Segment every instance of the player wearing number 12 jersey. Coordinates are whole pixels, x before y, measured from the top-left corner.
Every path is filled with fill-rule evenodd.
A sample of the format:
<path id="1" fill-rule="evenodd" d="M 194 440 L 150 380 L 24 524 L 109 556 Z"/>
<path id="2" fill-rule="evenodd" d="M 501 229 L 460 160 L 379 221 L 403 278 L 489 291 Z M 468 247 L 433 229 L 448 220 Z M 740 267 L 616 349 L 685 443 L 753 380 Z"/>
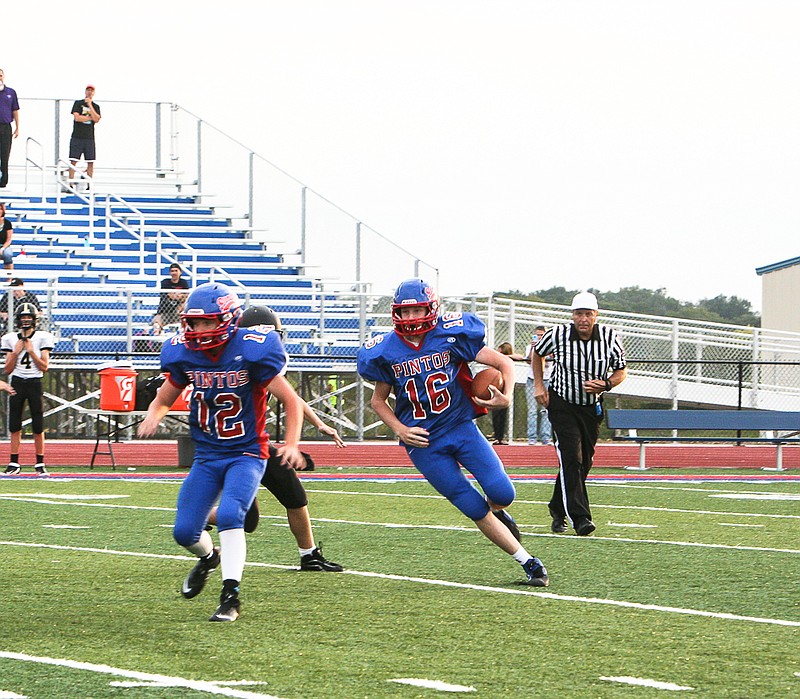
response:
<path id="1" fill-rule="evenodd" d="M 548 574 L 540 560 L 530 555 L 519 543 L 519 531 L 514 521 L 504 510 L 513 502 L 515 490 L 498 456 L 472 420 L 487 409 L 507 407 L 511 401 L 515 378 L 511 360 L 485 344 L 485 327 L 481 320 L 469 313 L 448 313 L 438 316 L 439 302 L 432 288 L 419 278 L 401 282 L 395 292 L 392 307 L 394 331 L 369 339 L 358 352 L 357 366 L 360 376 L 375 383 L 371 405 L 383 422 L 395 432 L 416 467 L 434 488 L 475 523 L 483 535 L 523 565 L 529 585 L 548 586 Z M 500 370 L 504 380 L 504 391 L 491 387 L 492 397 L 485 401 L 470 396 L 471 373 L 467 364 L 472 360 Z M 471 473 L 484 491 L 485 498 L 470 482 L 462 471 L 461 466 Z M 391 393 L 396 397 L 393 411 L 388 402 Z"/>
<path id="2" fill-rule="evenodd" d="M 222 569 L 223 587 L 219 606 L 210 621 L 236 621 L 240 612 L 239 589 L 246 557 L 244 518 L 254 499 L 269 456 L 266 424 L 266 406 L 270 392 L 283 403 L 286 416 L 286 444 L 277 451 L 293 468 L 303 468 L 305 462 L 297 446 L 303 417 L 302 404 L 285 377 L 287 358 L 278 334 L 237 327 L 242 304 L 233 291 L 223 284 L 209 283 L 198 287 L 189 295 L 182 313 L 183 331 L 164 344 L 161 355 L 162 370 L 170 375 L 158 392 L 137 432 L 143 437 L 154 435 L 160 421 L 186 386 L 193 385 L 190 401 L 190 426 L 196 454 L 192 466 L 179 492 L 173 535 L 176 541 L 201 559 L 183 582 L 182 595 L 191 599 L 201 592 L 209 575 L 220 564 Z M 205 527 L 211 510 L 219 497 L 216 518 L 222 552 L 215 548 Z"/>

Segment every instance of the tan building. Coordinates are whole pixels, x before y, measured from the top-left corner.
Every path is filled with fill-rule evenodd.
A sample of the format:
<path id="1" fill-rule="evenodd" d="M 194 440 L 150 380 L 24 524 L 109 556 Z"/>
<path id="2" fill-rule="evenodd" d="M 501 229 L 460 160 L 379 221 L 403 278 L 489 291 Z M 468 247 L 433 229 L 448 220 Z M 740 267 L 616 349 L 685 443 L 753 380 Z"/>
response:
<path id="1" fill-rule="evenodd" d="M 796 301 L 800 298 L 800 256 L 756 269 L 756 273 L 762 277 L 762 313 L 761 328 L 795 332 L 800 332 L 800 314 L 798 310 Z"/>

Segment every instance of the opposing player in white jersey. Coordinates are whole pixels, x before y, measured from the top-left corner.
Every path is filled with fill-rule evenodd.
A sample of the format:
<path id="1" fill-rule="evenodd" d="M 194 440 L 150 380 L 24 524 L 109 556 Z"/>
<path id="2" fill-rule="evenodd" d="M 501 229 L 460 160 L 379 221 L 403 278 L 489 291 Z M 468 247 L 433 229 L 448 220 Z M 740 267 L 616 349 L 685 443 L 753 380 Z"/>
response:
<path id="1" fill-rule="evenodd" d="M 48 476 L 44 461 L 44 419 L 42 379 L 49 366 L 50 353 L 55 346 L 55 338 L 51 333 L 37 329 L 38 310 L 32 303 L 22 303 L 15 309 L 14 320 L 15 329 L 5 334 L 0 344 L 5 357 L 4 370 L 15 392 L 9 400 L 10 460 L 5 475 L 15 475 L 21 472 L 19 457 L 21 439 L 23 407 L 27 400 L 29 408 L 36 455 L 35 470 L 39 476 Z"/>

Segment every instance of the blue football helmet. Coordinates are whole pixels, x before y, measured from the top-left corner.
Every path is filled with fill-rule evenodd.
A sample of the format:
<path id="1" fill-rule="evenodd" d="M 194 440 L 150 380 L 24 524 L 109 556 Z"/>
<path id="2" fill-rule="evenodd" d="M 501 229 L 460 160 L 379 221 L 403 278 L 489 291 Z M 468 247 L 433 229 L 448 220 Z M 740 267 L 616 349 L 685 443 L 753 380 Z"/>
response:
<path id="1" fill-rule="evenodd" d="M 421 279 L 410 279 L 402 282 L 395 291 L 392 306 L 392 321 L 395 329 L 399 334 L 412 336 L 424 334 L 431 330 L 438 322 L 439 301 L 433 288 Z M 427 310 L 427 314 L 423 317 L 411 319 L 403 319 L 399 314 L 399 308 L 422 307 Z"/>
<path id="2" fill-rule="evenodd" d="M 282 341 L 284 337 L 284 331 L 280 320 L 275 312 L 268 306 L 251 306 L 242 313 L 239 323 L 239 327 L 248 327 L 265 326 L 265 330 L 271 330 L 277 333 Z"/>
<path id="3" fill-rule="evenodd" d="M 226 344 L 235 332 L 241 313 L 241 301 L 232 289 L 222 283 L 210 282 L 199 286 L 191 292 L 185 303 L 181 316 L 183 335 L 187 348 L 194 350 L 208 350 Z M 213 330 L 195 330 L 193 326 L 194 320 L 201 319 L 215 319 L 218 324 Z"/>

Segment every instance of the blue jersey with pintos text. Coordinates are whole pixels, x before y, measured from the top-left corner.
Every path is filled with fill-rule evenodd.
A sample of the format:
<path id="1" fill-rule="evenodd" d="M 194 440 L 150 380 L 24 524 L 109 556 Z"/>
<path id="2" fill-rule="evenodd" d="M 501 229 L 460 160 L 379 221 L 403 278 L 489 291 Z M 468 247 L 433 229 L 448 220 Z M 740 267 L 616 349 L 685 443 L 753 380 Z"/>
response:
<path id="1" fill-rule="evenodd" d="M 486 411 L 474 405 L 470 395 L 471 374 L 468 365 L 485 345 L 485 327 L 482 321 L 471 313 L 445 313 L 439 318 L 436 326 L 424 335 L 421 345 L 417 347 L 405 340 L 394 331 L 371 338 L 359 349 L 357 357 L 357 371 L 367 380 L 384 382 L 392 386 L 395 397 L 395 415 L 404 425 L 421 427 L 428 431 L 431 437 L 443 433 L 453 426 L 473 419 Z"/>
<path id="2" fill-rule="evenodd" d="M 169 373 L 169 381 L 177 387 L 193 386 L 190 402 L 190 417 L 191 437 L 198 451 L 206 458 L 225 455 L 249 454 L 262 458 L 268 458 L 268 435 L 266 429 L 267 402 L 269 397 L 268 384 L 274 377 L 285 374 L 288 359 L 277 332 L 263 332 L 248 328 L 239 328 L 227 343 L 219 356 L 213 357 L 204 351 L 189 350 L 185 345 L 180 334 L 165 342 L 161 354 L 162 370 Z"/>

